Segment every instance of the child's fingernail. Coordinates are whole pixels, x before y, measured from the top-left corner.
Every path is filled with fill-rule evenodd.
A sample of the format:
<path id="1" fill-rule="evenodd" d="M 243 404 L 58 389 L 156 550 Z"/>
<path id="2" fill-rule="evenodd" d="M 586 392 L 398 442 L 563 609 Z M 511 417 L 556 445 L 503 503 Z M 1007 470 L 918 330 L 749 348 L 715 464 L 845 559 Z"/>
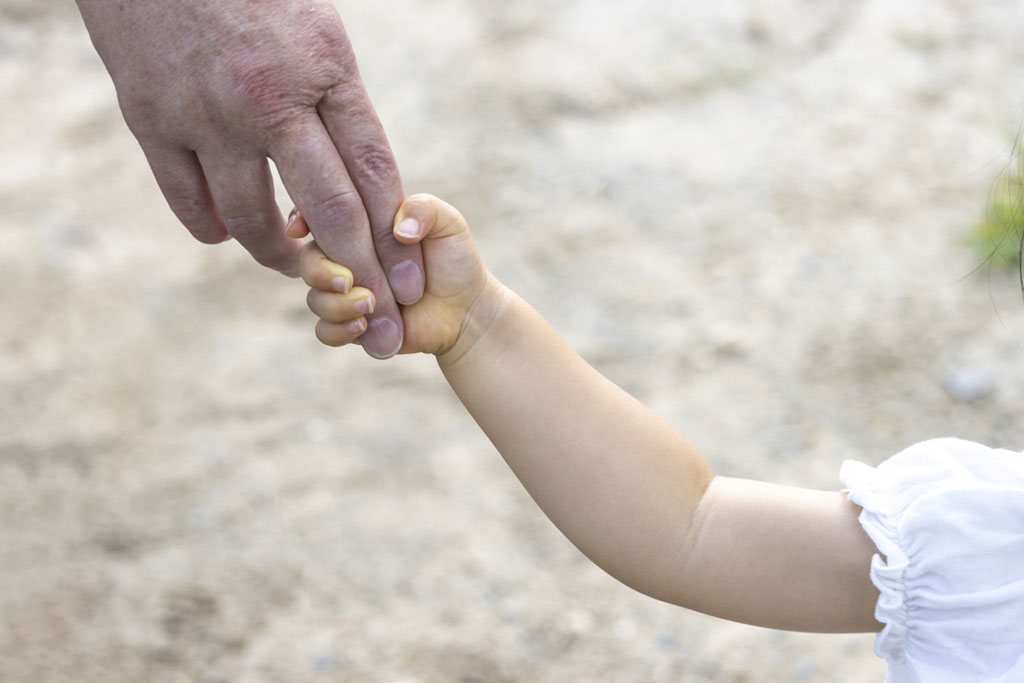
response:
<path id="1" fill-rule="evenodd" d="M 360 334 L 365 331 L 366 327 L 365 320 L 361 319 L 349 323 L 348 328 L 351 333 L 356 334 Z"/>
<path id="2" fill-rule="evenodd" d="M 419 237 L 421 229 L 419 221 L 413 218 L 407 218 L 400 222 L 396 229 L 396 233 L 400 236 L 407 238 L 415 238 Z"/>
<path id="3" fill-rule="evenodd" d="M 351 285 L 351 281 L 345 277 L 336 277 L 332 279 L 331 283 L 334 290 L 346 294 L 349 292 Z"/>
<path id="4" fill-rule="evenodd" d="M 372 313 L 374 308 L 372 297 L 367 297 L 360 300 L 356 303 L 355 307 L 357 311 L 365 315 Z"/>
<path id="5" fill-rule="evenodd" d="M 287 219 L 285 232 L 289 237 L 293 237 L 293 230 L 297 219 L 299 215 L 297 208 L 293 208 L 290 213 Z"/>

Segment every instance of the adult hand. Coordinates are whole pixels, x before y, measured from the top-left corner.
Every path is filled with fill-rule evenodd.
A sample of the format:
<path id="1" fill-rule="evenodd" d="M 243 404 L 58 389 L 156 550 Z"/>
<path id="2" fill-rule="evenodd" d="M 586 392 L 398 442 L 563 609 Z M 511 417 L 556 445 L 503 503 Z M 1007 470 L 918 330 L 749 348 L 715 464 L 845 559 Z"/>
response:
<path id="1" fill-rule="evenodd" d="M 419 245 L 401 245 L 392 237 L 392 220 L 403 196 L 399 173 L 385 135 L 358 74 L 355 57 L 338 14 L 329 0 L 77 0 L 90 35 L 114 82 L 124 118 L 139 141 L 171 210 L 199 241 L 212 244 L 234 236 L 261 264 L 296 275 L 300 242 L 286 236 L 284 220 L 277 207 L 267 158 L 275 163 L 286 188 L 326 255 L 350 266 L 358 284 L 373 290 L 377 304 L 361 343 L 373 357 L 391 357 L 402 345 L 403 326 L 396 301 L 405 304 L 417 302 L 423 291 L 422 258 Z"/>

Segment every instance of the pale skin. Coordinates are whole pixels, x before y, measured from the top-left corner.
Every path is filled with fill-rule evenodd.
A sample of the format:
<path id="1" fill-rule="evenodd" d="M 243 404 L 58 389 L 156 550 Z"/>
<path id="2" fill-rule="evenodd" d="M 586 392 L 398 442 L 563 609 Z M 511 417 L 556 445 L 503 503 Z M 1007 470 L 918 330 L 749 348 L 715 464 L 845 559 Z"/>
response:
<path id="1" fill-rule="evenodd" d="M 402 344 L 403 325 L 398 305 L 418 301 L 423 287 L 422 259 L 418 245 L 402 245 L 391 236 L 391 220 L 404 196 L 398 169 L 384 132 L 360 78 L 353 51 L 338 14 L 329 0 L 76 0 L 89 33 L 114 82 L 123 116 L 138 140 L 170 208 L 196 239 L 208 244 L 234 238 L 261 264 L 294 276 L 301 242 L 285 235 L 286 222 L 276 204 L 268 160 L 275 164 L 294 204 L 301 209 L 324 252 L 349 264 L 361 283 L 374 292 L 377 302 L 361 344 L 372 356 L 391 357 Z"/>
<path id="2" fill-rule="evenodd" d="M 818 491 L 717 476 L 699 451 L 667 423 L 587 365 L 529 305 L 497 281 L 483 266 L 464 218 L 454 208 L 427 194 L 406 199 L 394 220 L 395 239 L 405 244 L 422 244 L 426 281 L 423 298 L 403 310 L 406 333 L 402 353 L 433 353 L 446 380 L 543 511 L 578 548 L 613 577 L 652 597 L 722 618 L 771 628 L 818 632 L 876 632 L 882 627 L 873 616 L 878 593 L 868 576 L 875 547 L 857 522 L 860 509 L 839 492 Z M 352 270 L 330 260 L 313 240 L 300 253 L 300 274 L 310 287 L 308 305 L 319 318 L 315 334 L 323 343 L 337 347 L 357 340 L 365 326 L 364 306 L 373 306 L 373 293 L 356 285 Z M 307 230 L 299 220 L 290 229 L 296 239 Z"/>

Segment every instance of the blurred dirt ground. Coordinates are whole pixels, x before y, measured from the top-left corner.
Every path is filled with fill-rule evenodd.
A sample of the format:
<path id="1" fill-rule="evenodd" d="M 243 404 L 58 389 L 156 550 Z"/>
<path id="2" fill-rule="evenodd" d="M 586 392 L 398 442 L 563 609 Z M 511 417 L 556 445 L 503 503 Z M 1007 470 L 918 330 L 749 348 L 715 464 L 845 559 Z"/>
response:
<path id="1" fill-rule="evenodd" d="M 0 0 L 0 401 L 0 680 L 12 682 L 531 681 L 869 681 L 883 678 L 869 637 L 780 633 L 717 621 L 635 595 L 590 565 L 546 521 L 457 403 L 428 357 L 375 362 L 355 350 L 318 347 L 300 284 L 258 269 L 236 245 L 202 247 L 174 222 L 117 110 L 112 88 L 70 2 Z M 374 2 L 339 3 L 370 89 L 402 165 L 408 191 L 434 191 L 464 210 L 492 270 L 540 309 L 592 363 L 665 416 L 701 447 L 719 472 L 834 490 L 843 458 L 877 462 L 923 437 L 954 435 L 1020 450 L 1024 315 L 1015 273 L 986 269 L 965 242 L 1024 120 L 1024 7 L 1014 2 L 655 2 L 616 3 L 465 0 Z"/>

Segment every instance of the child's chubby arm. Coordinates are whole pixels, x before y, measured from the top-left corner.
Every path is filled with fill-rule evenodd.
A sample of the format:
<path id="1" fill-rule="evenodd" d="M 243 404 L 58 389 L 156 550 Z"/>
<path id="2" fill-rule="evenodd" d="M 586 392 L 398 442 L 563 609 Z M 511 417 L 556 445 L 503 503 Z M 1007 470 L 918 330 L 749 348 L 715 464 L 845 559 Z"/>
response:
<path id="1" fill-rule="evenodd" d="M 426 283 L 421 302 L 403 308 L 406 336 L 403 352 L 433 352 L 448 382 L 540 507 L 573 543 L 603 569 L 631 587 L 660 599 L 728 619 L 771 627 L 815 631 L 871 631 L 880 628 L 872 617 L 877 594 L 869 579 L 873 546 L 857 522 L 858 509 L 837 492 L 820 492 L 715 476 L 707 461 L 682 435 L 583 361 L 531 307 L 500 284 L 482 265 L 464 220 L 455 209 L 431 196 L 409 197 L 395 219 L 395 237 L 402 242 L 422 241 Z M 309 306 L 321 318 L 316 333 L 323 342 L 337 346 L 353 340 L 362 331 L 357 303 L 370 294 L 356 287 L 342 294 L 349 271 L 325 259 L 315 246 L 307 246 L 299 268 L 310 287 Z"/>

